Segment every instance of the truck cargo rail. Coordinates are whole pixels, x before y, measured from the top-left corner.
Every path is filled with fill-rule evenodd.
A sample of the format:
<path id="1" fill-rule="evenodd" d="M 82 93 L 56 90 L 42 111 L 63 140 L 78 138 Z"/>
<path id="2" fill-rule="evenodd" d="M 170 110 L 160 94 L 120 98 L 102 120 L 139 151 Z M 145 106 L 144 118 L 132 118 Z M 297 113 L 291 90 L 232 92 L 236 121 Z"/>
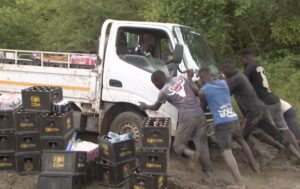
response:
<path id="1" fill-rule="evenodd" d="M 11 64 L 26 65 L 46 67 L 58 67 L 69 68 L 90 69 L 94 69 L 97 64 L 97 55 L 95 54 L 76 53 L 64 52 L 59 52 L 37 51 L 18 50 L 6 49 L 0 49 L 0 63 Z"/>

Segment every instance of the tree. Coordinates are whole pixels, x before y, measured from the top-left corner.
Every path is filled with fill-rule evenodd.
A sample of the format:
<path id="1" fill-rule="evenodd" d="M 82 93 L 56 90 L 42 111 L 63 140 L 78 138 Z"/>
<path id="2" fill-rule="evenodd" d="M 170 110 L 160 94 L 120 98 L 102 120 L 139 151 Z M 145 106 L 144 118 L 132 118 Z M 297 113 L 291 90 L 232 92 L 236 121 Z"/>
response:
<path id="1" fill-rule="evenodd" d="M 269 0 L 265 1 L 257 0 L 189 0 L 153 0 L 147 3 L 144 13 L 143 12 L 144 19 L 154 21 L 175 22 L 194 27 L 204 32 L 211 46 L 219 53 L 224 55 L 232 54 L 243 48 L 252 48 L 262 53 L 283 48 L 296 49 L 299 45 L 300 21 L 299 19 L 300 1 L 294 0 Z"/>
<path id="2" fill-rule="evenodd" d="M 37 29 L 39 24 L 39 20 L 32 9 L 34 5 L 34 0 L 17 0 L 15 1 L 6 1 L 2 2 L 0 9 L 0 15 L 1 13 L 0 22 L 0 32 L 1 48 L 27 49 L 34 49 L 39 46 L 39 42 L 38 38 L 39 30 Z"/>
<path id="3" fill-rule="evenodd" d="M 95 51 L 97 44 L 97 39 L 99 38 L 102 24 L 106 19 L 139 19 L 139 14 L 136 14 L 136 9 L 139 5 L 139 1 L 131 0 L 126 2 L 119 0 L 114 0 L 109 2 L 102 0 L 79 0 L 74 2 L 74 0 L 66 0 L 62 1 L 58 0 L 54 0 L 51 4 L 46 7 L 47 23 L 41 36 L 41 41 L 44 48 L 42 49 L 55 50 L 90 50 Z M 54 14 L 47 14 L 47 13 L 54 11 Z"/>
<path id="4" fill-rule="evenodd" d="M 95 50 L 97 45 L 96 42 L 100 34 L 101 26 L 105 19 L 119 19 L 140 20 L 141 18 L 138 10 L 142 10 L 144 0 L 130 0 L 125 2 L 121 0 L 112 0 L 108 2 L 104 0 L 54 0 L 50 1 L 46 0 L 2 0 L 0 11 L 1 16 L 0 21 L 0 32 L 1 48 L 48 50 Z"/>

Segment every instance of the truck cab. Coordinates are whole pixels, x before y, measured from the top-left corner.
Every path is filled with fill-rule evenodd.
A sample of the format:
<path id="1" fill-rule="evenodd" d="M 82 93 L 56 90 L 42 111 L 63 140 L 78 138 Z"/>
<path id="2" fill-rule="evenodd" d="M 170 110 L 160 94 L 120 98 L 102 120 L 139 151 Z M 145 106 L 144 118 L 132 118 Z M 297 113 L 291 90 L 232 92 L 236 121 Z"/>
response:
<path id="1" fill-rule="evenodd" d="M 174 135 L 176 130 L 178 113 L 174 106 L 168 103 L 164 104 L 159 111 L 155 112 L 151 111 L 141 112 L 138 108 L 139 101 L 151 104 L 155 102 L 159 91 L 155 87 L 151 82 L 151 75 L 155 70 L 159 69 L 172 75 L 168 62 L 172 57 L 174 49 L 177 43 L 183 45 L 184 52 L 182 61 L 179 65 L 175 75 L 185 74 L 189 69 L 196 70 L 204 66 L 210 67 L 213 72 L 217 72 L 215 61 L 201 33 L 192 28 L 175 24 L 147 22 L 117 21 L 115 20 L 108 20 L 103 24 L 100 40 L 100 45 L 99 56 L 103 63 L 103 80 L 102 101 L 116 104 L 120 104 L 120 109 L 127 107 L 130 109 L 126 112 L 120 112 L 112 121 L 110 129 L 114 131 L 123 131 L 132 130 L 138 138 L 138 130 L 143 116 L 158 117 L 171 117 L 172 121 L 172 135 Z M 155 45 L 152 50 L 151 56 L 147 57 L 138 55 L 134 55 L 134 52 L 140 44 L 143 33 L 149 33 L 153 35 L 155 39 Z"/>

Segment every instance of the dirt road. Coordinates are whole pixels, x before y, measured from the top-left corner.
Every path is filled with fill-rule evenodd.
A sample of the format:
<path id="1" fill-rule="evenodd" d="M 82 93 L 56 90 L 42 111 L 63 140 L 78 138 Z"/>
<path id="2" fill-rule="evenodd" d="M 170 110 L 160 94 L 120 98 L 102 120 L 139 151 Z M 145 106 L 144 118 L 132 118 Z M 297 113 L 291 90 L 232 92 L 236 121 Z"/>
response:
<path id="1" fill-rule="evenodd" d="M 234 154 L 236 155 L 244 182 L 248 187 L 250 189 L 300 189 L 300 166 L 295 164 L 295 159 L 287 152 L 278 153 L 278 151 L 271 147 L 257 141 L 256 145 L 263 155 L 255 153 L 256 159 L 261 163 L 261 174 L 256 174 L 252 171 L 240 149 L 238 147 L 234 150 Z M 218 149 L 211 149 L 211 157 L 213 162 L 214 172 L 216 179 L 215 183 L 211 186 L 207 185 L 201 180 L 201 176 L 194 173 L 189 170 L 186 165 L 186 161 L 187 159 L 179 157 L 173 153 L 170 154 L 169 169 L 169 182 L 168 189 L 209 189 L 207 188 L 220 189 L 225 188 L 231 181 L 231 177 Z M 0 189 L 35 189 L 37 184 L 37 175 L 32 175 L 20 176 L 16 173 L 12 172 L 0 171 Z M 97 185 L 98 184 L 95 182 L 84 188 L 85 189 L 103 189 L 108 188 Z M 127 189 L 128 185 L 124 185 L 121 189 Z"/>

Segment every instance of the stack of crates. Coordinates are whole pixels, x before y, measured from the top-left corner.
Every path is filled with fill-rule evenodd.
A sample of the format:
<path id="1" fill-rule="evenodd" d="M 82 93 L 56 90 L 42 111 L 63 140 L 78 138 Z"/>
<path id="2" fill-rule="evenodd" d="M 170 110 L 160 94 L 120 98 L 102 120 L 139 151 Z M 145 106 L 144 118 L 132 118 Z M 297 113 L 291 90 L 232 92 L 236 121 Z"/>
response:
<path id="1" fill-rule="evenodd" d="M 73 112 L 70 103 L 63 101 L 63 96 L 62 89 L 59 87 L 39 86 L 41 87 L 34 87 L 28 88 L 22 91 L 23 107 L 26 111 L 31 112 L 40 112 L 37 119 L 39 127 L 40 139 L 40 145 L 41 149 L 46 150 L 65 150 L 72 135 L 74 131 L 73 126 Z"/>
<path id="2" fill-rule="evenodd" d="M 69 141 L 72 137 L 74 131 L 73 124 L 73 112 L 71 109 L 70 111 L 64 112 L 59 112 L 43 113 L 39 118 L 40 131 L 41 141 L 41 145 L 43 150 L 65 150 L 67 146 Z"/>
<path id="3" fill-rule="evenodd" d="M 11 103 L 11 101 L 9 98 L 7 99 L 2 96 L 0 103 L 0 170 L 14 170 L 16 169 L 15 156 L 16 143 L 15 142 L 15 130 L 14 119 L 14 115 L 18 108 L 17 106 L 15 107 L 7 108 L 6 103 Z"/>
<path id="4" fill-rule="evenodd" d="M 27 111 L 23 107 L 15 113 L 16 132 L 16 157 L 17 171 L 22 174 L 29 173 L 34 173 L 39 172 L 40 168 L 40 138 L 39 134 L 37 117 L 38 113 L 37 112 Z"/>
<path id="5" fill-rule="evenodd" d="M 17 171 L 22 174 L 35 173 L 40 171 L 41 155 L 41 150 L 46 149 L 50 149 L 46 146 L 50 146 L 43 137 L 45 137 L 44 133 L 45 127 L 45 123 L 49 123 L 45 119 L 46 115 L 52 115 L 50 117 L 55 114 L 54 110 L 55 104 L 61 102 L 63 99 L 63 93 L 61 87 L 44 86 L 36 86 L 34 87 L 27 88 L 21 91 L 22 95 L 22 99 L 23 107 L 15 114 L 16 130 L 16 157 Z M 54 123 L 53 128 L 46 128 L 52 131 L 56 134 L 57 128 L 56 130 L 57 124 L 55 119 L 51 119 L 51 123 Z M 50 140 L 51 146 L 55 146 L 57 143 L 56 139 L 52 139 L 54 140 Z"/>
<path id="6" fill-rule="evenodd" d="M 141 131 L 141 139 L 142 147 L 139 152 L 138 156 L 139 160 L 139 167 L 131 171 L 130 176 L 129 185 L 129 189 L 143 188 L 144 189 L 167 189 L 167 176 L 168 158 L 170 143 L 170 118 L 154 118 L 148 117 L 143 120 Z"/>
<path id="7" fill-rule="evenodd" d="M 86 169 L 87 153 L 85 152 L 66 151 L 58 150 L 44 150 L 42 156 L 42 167 L 41 172 L 38 178 L 38 189 L 79 189 L 86 185 Z"/>
<path id="8" fill-rule="evenodd" d="M 121 187 L 124 183 L 128 181 L 130 170 L 136 166 L 135 149 L 135 144 L 134 139 L 130 137 L 126 140 L 117 141 L 113 142 L 109 140 L 111 139 L 107 135 L 99 136 L 98 135 L 99 150 L 99 154 L 100 158 L 97 162 L 97 180 L 98 184 L 103 185 L 109 187 Z"/>

